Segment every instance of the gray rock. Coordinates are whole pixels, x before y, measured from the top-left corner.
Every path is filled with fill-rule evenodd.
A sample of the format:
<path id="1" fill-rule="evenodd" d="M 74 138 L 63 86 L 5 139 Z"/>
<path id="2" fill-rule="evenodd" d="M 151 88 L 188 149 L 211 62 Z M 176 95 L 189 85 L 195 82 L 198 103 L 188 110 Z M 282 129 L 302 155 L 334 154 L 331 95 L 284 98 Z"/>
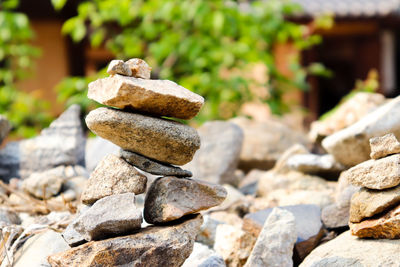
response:
<path id="1" fill-rule="evenodd" d="M 214 219 L 208 215 L 204 215 L 204 219 L 199 233 L 197 236 L 196 241 L 206 245 L 210 247 L 214 246 L 215 239 L 217 226 L 224 223 L 215 219 Z"/>
<path id="2" fill-rule="evenodd" d="M 109 65 L 107 71 L 108 74 L 112 75 L 119 74 L 125 76 L 132 76 L 132 72 L 129 66 L 126 64 L 121 60 L 112 60 Z"/>
<path id="3" fill-rule="evenodd" d="M 7 136 L 11 129 L 11 125 L 10 123 L 5 116 L 0 115 L 0 145 L 2 142 Z"/>
<path id="4" fill-rule="evenodd" d="M 110 154 L 119 155 L 119 152 L 120 148 L 116 145 L 109 141 L 100 137 L 97 136 L 93 138 L 88 138 L 86 145 L 85 154 L 85 165 L 88 172 L 92 172 L 103 158 L 108 155 Z"/>
<path id="5" fill-rule="evenodd" d="M 334 203 L 332 204 L 327 206 L 322 209 L 321 218 L 325 226 L 330 229 L 348 227 L 350 205 L 344 206 L 343 204 L 342 206 L 337 204 L 338 203 Z"/>
<path id="6" fill-rule="evenodd" d="M 72 249 L 50 256 L 48 259 L 52 266 L 78 266 L 82 267 L 95 266 L 157 266 L 170 267 L 181 266 L 192 251 L 195 237 L 202 223 L 201 215 L 194 215 L 184 221 L 177 222 L 177 224 L 171 224 L 167 226 L 149 227 L 142 229 L 135 234 L 98 241 L 93 241 Z"/>
<path id="7" fill-rule="evenodd" d="M 177 165 L 182 165 L 187 163 L 192 160 L 194 154 L 200 146 L 200 139 L 195 129 L 191 127 L 175 121 L 151 117 L 108 108 L 99 108 L 90 112 L 86 118 L 86 122 L 89 128 L 96 134 L 110 141 L 124 149 L 135 152 L 152 159 L 159 161 Z"/>
<path id="8" fill-rule="evenodd" d="M 369 138 L 381 136 L 388 133 L 393 133 L 398 139 L 400 136 L 400 117 L 396 115 L 400 112 L 400 97 L 396 97 L 396 98 L 383 105 L 374 111 L 368 114 L 352 125 L 325 138 L 322 142 L 323 148 L 336 158 L 336 160 L 347 166 L 353 166 L 369 159 L 371 150 L 369 142 Z"/>
<path id="9" fill-rule="evenodd" d="M 23 180 L 22 185 L 22 189 L 26 192 L 32 195 L 37 198 L 44 199 L 48 199 L 56 195 L 61 191 L 62 185 L 64 181 L 65 175 L 64 171 L 65 167 L 60 165 L 59 167 L 55 168 L 42 172 L 36 172 L 31 174 L 27 179 Z"/>
<path id="10" fill-rule="evenodd" d="M 311 174 L 316 175 L 327 178 L 332 178 L 336 180 L 339 176 L 341 172 L 345 169 L 343 165 L 337 162 L 333 156 L 328 154 L 324 155 L 308 154 L 297 154 L 299 155 L 294 155 L 290 157 L 287 161 L 287 165 L 290 169 L 301 172 L 307 174 Z"/>
<path id="11" fill-rule="evenodd" d="M 370 157 L 373 159 L 377 159 L 385 157 L 389 155 L 394 154 L 400 153 L 400 143 L 396 138 L 394 134 L 390 133 L 380 137 L 376 137 L 372 138 L 369 140 L 371 149 L 371 152 Z"/>
<path id="12" fill-rule="evenodd" d="M 190 119 L 197 115 L 204 102 L 204 98 L 169 80 L 155 80 L 143 79 L 118 75 L 97 80 L 89 84 L 88 98 L 96 101 L 102 104 L 122 109 L 127 108 L 131 108 L 137 111 L 151 114 L 157 116 L 162 116 L 173 117 L 181 119 Z"/>
<path id="13" fill-rule="evenodd" d="M 167 164 L 158 162 L 133 152 L 120 149 L 120 156 L 126 161 L 130 164 L 140 169 L 141 170 L 154 175 L 170 176 L 183 177 L 192 177 L 192 172 Z"/>
<path id="14" fill-rule="evenodd" d="M 182 266 L 183 267 L 225 267 L 226 265 L 222 257 L 215 252 L 215 251 L 200 243 L 195 242 L 194 245 L 192 254 L 186 260 Z"/>
<path id="15" fill-rule="evenodd" d="M 243 141 L 243 132 L 240 127 L 230 122 L 220 121 L 212 121 L 204 124 L 198 130 L 201 142 L 201 147 L 195 154 L 192 161 L 183 167 L 185 167 L 191 171 L 196 179 L 204 180 L 213 183 L 220 184 L 229 183 L 227 184 L 237 185 L 239 181 L 236 180 L 235 172 L 238 163 Z"/>
<path id="16" fill-rule="evenodd" d="M 147 177 L 139 172 L 131 165 L 121 158 L 111 154 L 107 156 L 103 159 L 92 173 L 82 194 L 81 199 L 84 204 L 92 204 L 101 198 L 115 194 L 129 193 L 140 194 L 144 193 L 146 189 Z"/>
<path id="17" fill-rule="evenodd" d="M 195 213 L 199 211 L 208 209 L 221 204 L 226 197 L 227 193 L 225 189 L 221 186 L 185 178 L 167 177 L 161 177 L 154 181 L 147 192 L 144 209 L 144 217 L 146 222 L 154 224 L 167 222 L 178 219 L 185 215 Z"/>
<path id="18" fill-rule="evenodd" d="M 399 266 L 400 258 L 398 251 L 400 244 L 400 240 L 368 240 L 360 239 L 350 234 L 350 231 L 346 231 L 334 239 L 318 247 L 310 253 L 299 267 L 323 267 L 346 266 L 363 267 L 372 266 L 376 267 Z"/>
<path id="19" fill-rule="evenodd" d="M 17 213 L 11 210 L 4 208 L 0 208 L 0 223 L 4 223 L 5 225 L 20 224 L 21 222 L 21 221 Z"/>
<path id="20" fill-rule="evenodd" d="M 152 69 L 144 60 L 137 58 L 132 58 L 125 62 L 125 63 L 130 69 L 132 73 L 132 76 L 137 78 L 150 79 L 151 73 L 151 69 Z"/>
<path id="21" fill-rule="evenodd" d="M 43 130 L 40 135 L 34 138 L 24 140 L 17 142 L 10 142 L 4 149 L 0 151 L 0 179 L 7 181 L 13 177 L 18 177 L 27 178 L 32 172 L 41 172 L 54 167 L 62 165 L 84 165 L 84 152 L 86 139 L 84 136 L 80 118 L 80 107 L 77 105 L 72 105 L 56 120 L 51 123 L 49 127 Z"/>
<path id="22" fill-rule="evenodd" d="M 277 208 L 274 209 L 266 221 L 253 249 L 250 256 L 247 261 L 245 266 L 252 267 L 275 266 L 279 266 L 283 267 L 288 266 L 293 266 L 292 258 L 294 245 L 297 238 L 296 224 L 294 215 L 289 211 Z"/>
<path id="23" fill-rule="evenodd" d="M 100 199 L 78 217 L 67 227 L 66 232 L 70 231 L 71 227 L 73 232 L 77 232 L 84 237 L 84 239 L 88 241 L 101 239 L 105 237 L 115 235 L 127 233 L 133 230 L 140 229 L 142 221 L 142 215 L 140 210 L 135 207 L 135 194 L 131 193 L 125 193 L 123 194 L 113 195 Z M 63 236 L 69 244 L 75 243 L 75 237 L 71 243 L 65 236 L 72 236 L 68 234 Z"/>

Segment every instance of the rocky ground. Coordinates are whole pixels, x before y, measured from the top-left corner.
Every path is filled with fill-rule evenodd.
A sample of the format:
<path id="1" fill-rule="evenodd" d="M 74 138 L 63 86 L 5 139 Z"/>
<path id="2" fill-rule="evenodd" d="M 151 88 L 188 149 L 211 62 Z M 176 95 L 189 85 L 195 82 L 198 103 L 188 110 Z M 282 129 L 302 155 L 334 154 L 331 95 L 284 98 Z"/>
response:
<path id="1" fill-rule="evenodd" d="M 277 118 L 259 121 L 239 117 L 228 121 L 209 121 L 197 129 L 201 145 L 197 151 L 195 137 L 197 133 L 183 124 L 179 130 L 194 138 L 182 143 L 176 138 L 175 152 L 161 148 L 153 152 L 154 144 L 134 143 L 143 137 L 131 127 L 144 127 L 142 115 L 119 114 L 106 108 L 99 109 L 87 118 L 88 126 L 99 134 L 104 130 L 107 139 L 118 138 L 114 143 L 100 137 L 86 138 L 81 122 L 79 106 L 72 106 L 39 135 L 34 138 L 6 144 L 0 152 L 0 258 L 1 266 L 202 266 L 400 266 L 399 250 L 400 246 L 400 144 L 397 140 L 400 136 L 400 98 L 386 99 L 380 94 L 359 93 L 343 103 L 329 118 L 313 123 L 309 133 L 291 128 Z M 147 112 L 154 114 L 162 112 L 185 119 L 193 117 L 199 111 L 181 108 L 188 104 L 182 100 L 175 108 L 159 110 L 153 105 Z M 118 61 L 114 66 L 116 78 L 123 71 L 129 78 L 134 72 L 146 81 L 139 85 L 145 88 L 153 86 L 148 73 L 139 69 L 128 68 Z M 147 134 L 155 139 L 173 135 L 173 127 L 151 121 L 152 130 L 163 135 Z M 10 127 L 6 118 L 0 116 L 0 141 L 6 137 Z M 131 131 L 129 141 L 118 135 L 109 137 L 103 127 L 122 132 Z M 118 128 L 98 121 L 112 121 L 115 115 L 121 118 Z M 95 88 L 112 86 L 112 79 L 97 82 Z M 116 102 L 103 98 L 95 100 L 114 106 Z M 129 151 L 128 142 L 138 153 Z M 99 97 L 99 93 L 93 92 L 92 97 Z M 136 98 L 125 101 L 131 104 Z"/>

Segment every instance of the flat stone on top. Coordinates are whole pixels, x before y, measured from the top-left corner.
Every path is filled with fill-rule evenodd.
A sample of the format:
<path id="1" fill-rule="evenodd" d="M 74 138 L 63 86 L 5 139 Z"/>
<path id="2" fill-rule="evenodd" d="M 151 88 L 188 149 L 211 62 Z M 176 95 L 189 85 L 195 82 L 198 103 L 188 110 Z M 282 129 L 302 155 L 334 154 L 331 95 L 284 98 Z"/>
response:
<path id="1" fill-rule="evenodd" d="M 152 80 L 129 77 L 119 75 L 115 75 L 110 77 L 99 79 L 89 84 L 88 98 L 96 101 L 102 104 L 123 109 L 128 108 L 158 116 L 162 116 L 173 117 L 183 119 L 190 119 L 197 115 L 204 102 L 204 98 L 169 80 Z"/>
<path id="2" fill-rule="evenodd" d="M 175 121 L 158 118 L 107 108 L 99 108 L 90 112 L 86 118 L 86 124 L 90 130 L 101 137 L 110 141 L 126 150 L 132 151 L 152 159 L 162 162 L 177 165 L 182 165 L 191 161 L 196 151 L 200 146 L 200 137 L 195 129 L 187 125 Z"/>
<path id="3" fill-rule="evenodd" d="M 400 153 L 400 143 L 397 139 L 395 135 L 392 133 L 390 133 L 380 137 L 376 137 L 372 138 L 369 140 L 371 148 L 371 153 L 370 155 L 372 159 L 377 159 L 385 157 L 389 155 L 394 154 Z"/>

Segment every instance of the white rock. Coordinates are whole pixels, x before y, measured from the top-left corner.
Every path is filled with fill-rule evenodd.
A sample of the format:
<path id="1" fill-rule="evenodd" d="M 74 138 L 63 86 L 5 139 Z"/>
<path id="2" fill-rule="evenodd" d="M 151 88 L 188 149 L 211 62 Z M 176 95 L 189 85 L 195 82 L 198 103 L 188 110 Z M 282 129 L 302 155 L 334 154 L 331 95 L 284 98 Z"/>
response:
<path id="1" fill-rule="evenodd" d="M 202 244 L 195 241 L 192 254 L 188 257 L 182 266 L 183 267 L 225 267 L 226 265 L 222 257 L 219 255 L 213 250 Z"/>

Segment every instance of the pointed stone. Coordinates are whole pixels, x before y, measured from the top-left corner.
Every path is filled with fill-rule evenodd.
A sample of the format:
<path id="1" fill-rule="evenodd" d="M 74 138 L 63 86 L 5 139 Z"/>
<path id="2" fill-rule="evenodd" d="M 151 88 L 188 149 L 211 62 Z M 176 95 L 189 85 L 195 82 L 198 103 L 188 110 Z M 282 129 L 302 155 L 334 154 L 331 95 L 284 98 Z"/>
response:
<path id="1" fill-rule="evenodd" d="M 113 76 L 97 80 L 89 84 L 88 98 L 89 98 L 102 104 L 122 109 L 127 108 L 157 116 L 162 116 L 173 117 L 181 119 L 190 119 L 197 115 L 204 102 L 204 98 L 169 80 L 150 80 L 118 75 Z"/>
<path id="2" fill-rule="evenodd" d="M 112 142 L 125 150 L 129 150 L 155 160 L 176 165 L 182 165 L 192 160 L 195 152 L 200 146 L 200 139 L 198 134 L 195 129 L 187 125 L 174 121 L 158 118 L 107 108 L 99 108 L 90 112 L 86 118 L 87 125 L 92 132 Z"/>
<path id="3" fill-rule="evenodd" d="M 127 65 L 121 60 L 112 60 L 109 65 L 107 71 L 108 74 L 112 75 L 119 74 L 125 76 L 131 76 L 132 74 L 132 72 L 128 65 Z"/>
<path id="4" fill-rule="evenodd" d="M 131 71 L 133 77 L 146 79 L 150 79 L 151 73 L 151 69 L 152 69 L 144 60 L 137 58 L 132 58 L 125 62 L 125 63 L 129 68 Z"/>
<path id="5" fill-rule="evenodd" d="M 169 177 L 163 177 L 155 180 L 148 190 L 145 201 L 144 216 L 146 222 L 153 224 L 169 222 L 180 218 L 185 215 L 195 213 L 199 211 L 208 209 L 221 204 L 228 194 L 222 186 L 210 184 L 206 182 L 183 178 Z"/>
<path id="6" fill-rule="evenodd" d="M 370 155 L 372 159 L 377 159 L 385 157 L 389 155 L 394 154 L 400 153 L 400 143 L 397 139 L 395 135 L 392 133 L 390 133 L 380 137 L 370 138 L 371 153 Z"/>
<path id="7" fill-rule="evenodd" d="M 154 266 L 173 267 L 182 265 L 192 252 L 195 238 L 202 223 L 202 219 L 201 215 L 192 215 L 186 219 L 167 226 L 149 227 L 140 230 L 135 234 L 97 241 L 93 241 L 72 249 L 56 254 L 49 256 L 48 260 L 52 267 L 71 266 L 87 267 L 92 266 Z"/>
<path id="8" fill-rule="evenodd" d="M 91 204 L 104 197 L 116 194 L 128 193 L 141 194 L 146 191 L 147 177 L 139 172 L 132 166 L 119 157 L 111 154 L 105 157 L 98 165 L 92 173 L 82 194 L 81 199 L 84 204 Z"/>

